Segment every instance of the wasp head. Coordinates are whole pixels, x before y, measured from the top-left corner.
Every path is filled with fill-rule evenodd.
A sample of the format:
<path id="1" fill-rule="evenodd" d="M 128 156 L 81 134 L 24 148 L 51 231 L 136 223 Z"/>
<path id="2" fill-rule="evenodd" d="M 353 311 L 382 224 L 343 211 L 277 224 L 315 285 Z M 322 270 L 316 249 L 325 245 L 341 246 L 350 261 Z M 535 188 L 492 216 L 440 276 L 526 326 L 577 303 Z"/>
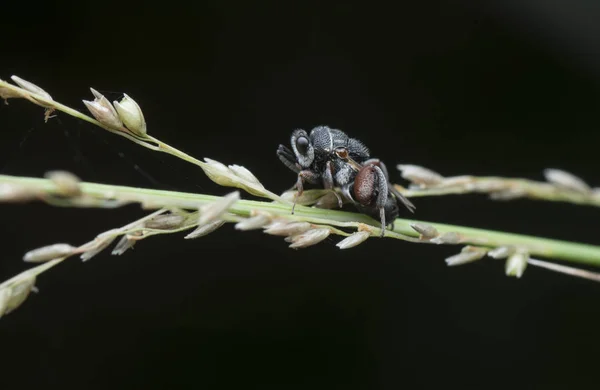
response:
<path id="1" fill-rule="evenodd" d="M 313 163 L 315 155 L 314 148 L 308 135 L 306 131 L 301 129 L 297 129 L 292 133 L 291 140 L 291 145 L 294 153 L 296 157 L 298 163 L 301 167 L 306 169 Z"/>

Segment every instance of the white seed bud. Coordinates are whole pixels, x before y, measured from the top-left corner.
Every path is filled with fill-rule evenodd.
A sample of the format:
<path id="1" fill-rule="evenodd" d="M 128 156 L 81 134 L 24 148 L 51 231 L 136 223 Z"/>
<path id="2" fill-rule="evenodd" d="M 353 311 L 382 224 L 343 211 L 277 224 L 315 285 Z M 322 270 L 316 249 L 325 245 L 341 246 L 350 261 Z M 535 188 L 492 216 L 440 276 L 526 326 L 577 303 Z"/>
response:
<path id="1" fill-rule="evenodd" d="M 44 262 L 71 255 L 76 249 L 76 248 L 68 244 L 59 243 L 61 244 L 55 244 L 35 249 L 28 252 L 24 255 L 23 260 L 27 262 L 35 263 Z"/>
<path id="2" fill-rule="evenodd" d="M 208 158 L 204 158 L 205 164 L 202 164 L 201 167 L 206 175 L 214 182 L 222 186 L 242 188 L 251 194 L 259 196 L 264 196 L 264 186 L 254 177 L 256 181 L 250 182 L 244 178 L 243 178 L 223 164 L 217 161 Z"/>
<path id="3" fill-rule="evenodd" d="M 430 242 L 437 244 L 457 244 L 461 242 L 461 237 L 458 233 L 454 232 L 446 232 L 441 235 L 430 240 Z"/>
<path id="4" fill-rule="evenodd" d="M 484 249 L 470 246 L 466 246 L 466 247 L 462 249 L 461 253 L 449 257 L 444 260 L 448 266 L 454 266 L 461 265 L 479 260 L 485 256 L 486 252 Z"/>
<path id="5" fill-rule="evenodd" d="M 402 173 L 403 178 L 410 181 L 415 184 L 423 186 L 431 186 L 439 184 L 444 180 L 443 176 L 433 171 L 423 167 L 415 165 L 397 165 L 397 167 Z"/>
<path id="6" fill-rule="evenodd" d="M 247 169 L 239 170 L 238 168 L 236 172 L 219 162 L 208 158 L 204 158 L 205 163 L 201 164 L 201 167 L 206 175 L 214 182 L 222 186 L 241 188 L 253 195 L 264 196 L 266 191 L 263 185 L 248 171 L 246 174 Z M 253 181 L 249 181 L 248 173 L 255 179 Z"/>
<path id="7" fill-rule="evenodd" d="M 222 220 L 217 220 L 201 226 L 200 226 L 190 233 L 183 238 L 188 239 L 193 239 L 208 235 L 221 227 L 226 223 Z"/>
<path id="8" fill-rule="evenodd" d="M 264 232 L 268 234 L 282 236 L 288 236 L 293 235 L 300 234 L 307 231 L 311 228 L 311 224 L 307 222 L 297 222 L 281 221 L 277 221 L 269 225 L 268 225 Z"/>
<path id="9" fill-rule="evenodd" d="M 473 185 L 473 180 L 474 180 L 473 176 L 465 175 L 457 176 L 443 178 L 443 180 L 438 186 L 443 188 L 454 187 L 463 187 L 467 188 L 471 185 Z"/>
<path id="10" fill-rule="evenodd" d="M 506 258 L 514 253 L 515 253 L 516 249 L 514 246 L 501 246 L 489 251 L 487 255 L 495 259 L 502 259 Z"/>
<path id="11" fill-rule="evenodd" d="M 230 187 L 238 187 L 240 183 L 240 178 L 231 172 L 229 168 L 223 164 L 217 161 L 207 158 L 205 158 L 206 165 L 201 166 L 205 173 L 211 180 L 220 185 Z"/>
<path id="12" fill-rule="evenodd" d="M 144 222 L 144 225 L 146 228 L 153 229 L 167 230 L 176 229 L 182 226 L 185 221 L 185 217 L 181 215 L 173 214 L 165 214 L 156 216 Z"/>
<path id="13" fill-rule="evenodd" d="M 11 78 L 14 82 L 22 88 L 31 93 L 39 96 L 44 98 L 48 100 L 53 100 L 51 95 L 38 86 L 17 76 L 12 75 Z"/>
<path id="14" fill-rule="evenodd" d="M 114 128 L 121 128 L 123 124 L 118 114 L 115 109 L 107 99 L 101 94 L 97 91 L 90 87 L 91 92 L 95 97 L 94 101 L 83 100 L 83 102 L 86 106 L 92 115 L 101 123 L 109 127 Z"/>
<path id="15" fill-rule="evenodd" d="M 235 225 L 235 229 L 245 231 L 258 229 L 262 228 L 270 223 L 272 219 L 269 215 L 259 214 L 252 217 L 243 220 L 239 222 Z"/>
<path id="16" fill-rule="evenodd" d="M 468 189 L 479 192 L 488 193 L 504 191 L 506 190 L 507 184 L 501 180 L 495 179 L 489 179 L 481 181 L 476 181 L 470 184 Z"/>
<path id="17" fill-rule="evenodd" d="M 128 129 L 139 136 L 144 136 L 147 132 L 145 119 L 141 109 L 135 101 L 126 94 L 124 94 L 124 98 L 120 102 L 116 101 L 113 102 L 119 117 Z"/>
<path id="18" fill-rule="evenodd" d="M 305 205 L 312 205 L 316 203 L 323 197 L 331 194 L 331 190 L 319 189 L 311 189 L 303 191 L 302 195 L 297 195 L 298 192 L 294 190 L 284 192 L 281 196 L 282 199 L 289 202 L 296 202 L 296 204 Z"/>
<path id="19" fill-rule="evenodd" d="M 517 252 L 509 256 L 505 264 L 505 272 L 507 276 L 514 276 L 518 278 L 522 276 L 524 272 L 527 267 L 528 261 L 528 254 L 523 252 Z"/>
<path id="20" fill-rule="evenodd" d="M 261 184 L 257 178 L 246 168 L 242 166 L 236 165 L 229 165 L 228 167 L 235 175 L 248 182 L 254 184 L 261 185 Z"/>
<path id="21" fill-rule="evenodd" d="M 358 231 L 347 237 L 342 240 L 335 245 L 342 249 L 346 249 L 354 247 L 364 242 L 369 238 L 371 234 L 366 231 Z"/>
<path id="22" fill-rule="evenodd" d="M 109 237 L 103 238 L 98 237 L 94 247 L 86 252 L 82 253 L 80 257 L 83 262 L 87 261 L 94 257 L 102 251 L 112 243 L 116 238 L 116 236 Z"/>
<path id="23" fill-rule="evenodd" d="M 123 235 L 122 237 L 117 244 L 116 244 L 111 253 L 113 255 L 121 255 L 131 248 L 133 248 L 137 240 L 132 239 L 127 235 Z"/>
<path id="24" fill-rule="evenodd" d="M 33 275 L 22 279 L 16 282 L 9 287 L 6 287 L 0 290 L 0 311 L 0 317 L 4 314 L 8 314 L 19 307 L 26 299 L 29 295 L 31 291 L 35 290 L 35 283 L 36 279 Z"/>
<path id="25" fill-rule="evenodd" d="M 9 287 L 5 287 L 0 289 L 0 318 L 4 315 L 8 307 L 8 305 L 11 295 L 11 290 Z"/>
<path id="26" fill-rule="evenodd" d="M 325 228 L 319 228 L 317 229 L 312 229 L 300 234 L 288 237 L 289 238 L 288 242 L 292 242 L 288 247 L 295 249 L 311 246 L 316 244 L 327 238 L 330 234 L 330 230 Z"/>
<path id="27" fill-rule="evenodd" d="M 511 189 L 502 190 L 490 193 L 489 198 L 493 200 L 501 201 L 505 201 L 512 200 L 524 197 L 527 193 L 526 189 L 518 188 L 509 188 Z"/>
<path id="28" fill-rule="evenodd" d="M 410 225 L 412 229 L 416 231 L 420 234 L 422 238 L 428 239 L 436 237 L 440 234 L 439 233 L 436 228 L 431 225 L 423 223 L 415 223 L 417 224 L 412 224 Z"/>
<path id="29" fill-rule="evenodd" d="M 544 175 L 547 181 L 556 185 L 564 188 L 582 193 L 588 193 L 592 190 L 587 183 L 586 183 L 580 178 L 568 172 L 562 170 L 556 169 L 544 169 Z"/>
<path id="30" fill-rule="evenodd" d="M 315 207 L 320 208 L 327 209 L 340 208 L 343 206 L 343 202 L 338 194 L 334 191 L 328 189 L 328 193 L 319 198 L 317 202 L 315 203 Z"/>
<path id="31" fill-rule="evenodd" d="M 69 172 L 65 171 L 50 171 L 45 174 L 45 177 L 49 179 L 54 183 L 59 194 L 64 196 L 73 197 L 81 195 L 81 191 L 80 184 L 81 180 L 75 175 Z"/>
<path id="32" fill-rule="evenodd" d="M 199 227 L 209 223 L 210 223 L 221 218 L 222 215 L 236 202 L 240 199 L 240 195 L 239 191 L 235 191 L 209 204 L 202 206 L 200 210 L 200 215 L 198 223 Z"/>

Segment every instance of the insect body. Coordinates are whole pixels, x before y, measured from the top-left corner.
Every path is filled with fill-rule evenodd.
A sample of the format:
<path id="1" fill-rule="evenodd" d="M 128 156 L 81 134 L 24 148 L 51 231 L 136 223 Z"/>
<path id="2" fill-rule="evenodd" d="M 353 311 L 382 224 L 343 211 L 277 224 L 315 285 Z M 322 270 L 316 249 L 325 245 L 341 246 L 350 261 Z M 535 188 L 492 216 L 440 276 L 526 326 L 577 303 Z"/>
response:
<path id="1" fill-rule="evenodd" d="M 348 137 L 344 132 L 324 126 L 317 126 L 309 134 L 300 128 L 292 133 L 291 140 L 292 150 L 282 145 L 277 149 L 277 154 L 281 161 L 290 169 L 298 174 L 297 182 L 294 187 L 298 190 L 298 196 L 302 194 L 305 182 L 328 189 L 339 188 L 346 199 L 355 205 L 360 212 L 380 220 L 382 225 L 382 236 L 385 231 L 386 221 L 393 221 L 399 214 L 398 201 L 402 202 L 412 213 L 415 206 L 391 185 L 385 164 L 377 159 L 371 159 L 369 150 L 363 143 L 353 138 Z M 343 200 L 336 194 L 340 208 L 343 204 Z"/>

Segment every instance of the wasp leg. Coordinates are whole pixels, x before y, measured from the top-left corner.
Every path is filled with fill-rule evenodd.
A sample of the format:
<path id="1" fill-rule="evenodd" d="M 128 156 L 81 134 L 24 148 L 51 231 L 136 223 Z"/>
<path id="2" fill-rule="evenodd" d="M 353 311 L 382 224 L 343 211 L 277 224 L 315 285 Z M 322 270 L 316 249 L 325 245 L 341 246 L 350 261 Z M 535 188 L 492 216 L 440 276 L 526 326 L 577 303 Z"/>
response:
<path id="1" fill-rule="evenodd" d="M 389 192 L 391 192 L 397 199 L 401 201 L 404 206 L 412 213 L 414 213 L 416 206 L 407 198 L 396 189 L 390 181 L 388 172 L 386 167 L 384 163 L 378 159 L 369 159 L 363 164 L 372 164 L 379 167 L 385 176 L 385 180 L 387 184 Z"/>
<path id="2" fill-rule="evenodd" d="M 397 190 L 394 186 L 390 184 L 389 186 L 389 190 L 396 198 L 400 200 L 403 204 L 411 213 L 415 213 L 416 206 L 407 198 Z"/>
<path id="3" fill-rule="evenodd" d="M 288 168 L 298 174 L 301 170 L 296 161 L 296 158 L 293 152 L 288 148 L 283 145 L 279 145 L 277 151 L 277 155 L 284 165 L 288 167 Z"/>
<path id="4" fill-rule="evenodd" d="M 292 214 L 294 214 L 295 208 L 297 202 L 297 198 L 302 195 L 304 190 L 304 185 L 303 187 L 304 182 L 308 182 L 312 184 L 317 184 L 319 177 L 319 175 L 309 170 L 299 170 L 297 180 L 294 187 L 298 190 L 297 191 L 294 197 L 294 200 L 292 208 Z"/>
<path id="5" fill-rule="evenodd" d="M 341 197 L 339 195 L 334 189 L 333 169 L 333 165 L 331 161 L 326 162 L 326 168 L 323 177 L 323 184 L 325 189 L 330 190 L 333 192 L 337 199 L 339 208 L 343 208 L 343 201 Z"/>
<path id="6" fill-rule="evenodd" d="M 380 236 L 383 237 L 385 233 L 386 227 L 385 210 L 385 206 L 388 195 L 388 183 L 385 176 L 384 171 L 377 165 L 373 165 L 374 170 L 377 176 L 377 192 L 376 205 L 379 210 L 381 225 L 381 229 L 382 231 Z"/>
<path id="7" fill-rule="evenodd" d="M 341 187 L 341 191 L 344 197 L 351 203 L 356 205 L 357 203 L 354 199 L 351 192 L 354 186 L 354 181 L 353 181 Z"/>

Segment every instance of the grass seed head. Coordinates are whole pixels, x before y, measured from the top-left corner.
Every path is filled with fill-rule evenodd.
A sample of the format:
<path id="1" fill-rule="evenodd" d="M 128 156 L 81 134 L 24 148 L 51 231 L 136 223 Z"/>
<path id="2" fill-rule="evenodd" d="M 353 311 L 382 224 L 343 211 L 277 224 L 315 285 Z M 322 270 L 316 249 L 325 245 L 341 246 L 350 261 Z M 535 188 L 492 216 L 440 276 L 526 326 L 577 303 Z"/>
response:
<path id="1" fill-rule="evenodd" d="M 37 95 L 48 100 L 53 100 L 50 94 L 38 86 L 32 83 L 17 76 L 13 75 L 11 78 L 18 86 L 27 91 L 35 95 Z"/>
<path id="2" fill-rule="evenodd" d="M 158 215 L 144 222 L 144 226 L 149 229 L 165 230 L 169 230 L 181 228 L 186 219 L 186 217 L 182 215 L 172 214 L 167 214 L 163 215 Z"/>
<path id="3" fill-rule="evenodd" d="M 421 236 L 421 238 L 426 239 L 430 239 L 438 236 L 440 234 L 439 233 L 436 228 L 431 225 L 423 223 L 416 223 L 410 225 L 412 229 L 418 232 Z"/>
<path id="4" fill-rule="evenodd" d="M 205 236 L 215 231 L 224 225 L 225 221 L 221 220 L 217 220 L 201 226 L 200 226 L 190 233 L 183 238 L 188 239 L 193 239 Z"/>
<path id="5" fill-rule="evenodd" d="M 25 277 L 11 284 L 0 289 L 0 319 L 3 315 L 8 314 L 19 307 L 26 299 L 29 295 L 31 291 L 36 291 L 35 285 L 36 278 L 31 276 Z"/>
<path id="6" fill-rule="evenodd" d="M 146 122 L 142 111 L 137 102 L 126 94 L 124 94 L 124 98 L 120 101 L 114 101 L 113 103 L 119 118 L 130 131 L 138 136 L 143 137 L 146 135 L 147 131 Z"/>
<path id="7" fill-rule="evenodd" d="M 369 238 L 371 234 L 367 231 L 358 231 L 347 237 L 342 240 L 335 245 L 342 249 L 348 249 L 357 246 L 365 241 Z"/>
<path id="8" fill-rule="evenodd" d="M 446 232 L 441 235 L 434 238 L 429 241 L 436 244 L 457 244 L 461 242 L 462 238 L 459 233 L 453 232 Z"/>
<path id="9" fill-rule="evenodd" d="M 230 209 L 232 205 L 240 199 L 240 195 L 239 191 L 234 191 L 215 201 L 209 204 L 205 205 L 200 208 L 200 213 L 198 223 L 199 227 L 209 223 L 210 223 L 221 218 L 222 215 Z"/>
<path id="10" fill-rule="evenodd" d="M 311 228 L 311 224 L 307 222 L 293 221 L 288 221 L 283 220 L 279 221 L 276 221 L 267 226 L 264 232 L 268 234 L 282 236 L 289 236 L 303 233 L 307 231 Z"/>
<path id="11" fill-rule="evenodd" d="M 263 214 L 260 214 L 247 218 L 239 222 L 235 225 L 235 229 L 244 231 L 251 230 L 260 229 L 271 223 L 272 217 L 268 215 Z"/>
<path id="12" fill-rule="evenodd" d="M 109 246 L 116 238 L 116 236 L 108 236 L 104 238 L 97 237 L 92 248 L 82 253 L 80 257 L 83 262 L 87 261 L 94 257 L 99 253 Z"/>
<path id="13" fill-rule="evenodd" d="M 72 255 L 77 249 L 69 244 L 59 243 L 35 249 L 28 252 L 24 255 L 23 259 L 25 262 L 36 263 L 44 262 Z"/>
<path id="14" fill-rule="evenodd" d="M 502 246 L 493 249 L 488 252 L 487 255 L 495 259 L 504 259 L 516 252 L 516 248 L 513 246 Z"/>
<path id="15" fill-rule="evenodd" d="M 527 267 L 529 255 L 527 253 L 518 251 L 507 258 L 505 265 L 505 272 L 507 276 L 511 276 L 519 278 L 523 275 L 524 272 Z"/>
<path id="16" fill-rule="evenodd" d="M 92 101 L 83 100 L 83 102 L 96 120 L 105 125 L 112 128 L 122 128 L 123 123 L 114 107 L 112 105 L 104 96 L 92 88 L 89 89 L 96 98 Z"/>
<path id="17" fill-rule="evenodd" d="M 295 235 L 290 236 L 286 238 L 286 241 L 291 242 L 289 246 L 290 248 L 297 249 L 306 247 L 314 245 L 318 243 L 327 238 L 330 234 L 330 229 L 324 228 L 319 228 L 315 229 L 311 229 L 302 233 Z"/>
<path id="18" fill-rule="evenodd" d="M 402 177 L 407 180 L 414 184 L 425 187 L 426 186 L 434 186 L 442 183 L 444 177 L 437 173 L 431 170 L 420 166 L 414 165 L 403 165 L 397 165 L 397 167 L 402 173 Z"/>
<path id="19" fill-rule="evenodd" d="M 556 169 L 545 169 L 543 173 L 547 181 L 560 187 L 574 191 L 586 194 L 591 192 L 591 187 L 580 178 L 568 172 L 562 170 Z"/>
<path id="20" fill-rule="evenodd" d="M 131 248 L 133 248 L 137 240 L 132 239 L 127 235 L 123 235 L 117 244 L 116 244 L 111 253 L 113 255 L 121 255 Z"/>
<path id="21" fill-rule="evenodd" d="M 261 184 L 257 178 L 246 168 L 242 166 L 236 165 L 229 165 L 228 167 L 235 175 L 248 182 L 254 184 L 261 185 Z"/>
<path id="22" fill-rule="evenodd" d="M 467 246 L 462 249 L 461 253 L 449 257 L 444 260 L 448 266 L 454 266 L 461 265 L 473 262 L 479 260 L 485 256 L 487 250 L 480 248 L 471 246 Z"/>

